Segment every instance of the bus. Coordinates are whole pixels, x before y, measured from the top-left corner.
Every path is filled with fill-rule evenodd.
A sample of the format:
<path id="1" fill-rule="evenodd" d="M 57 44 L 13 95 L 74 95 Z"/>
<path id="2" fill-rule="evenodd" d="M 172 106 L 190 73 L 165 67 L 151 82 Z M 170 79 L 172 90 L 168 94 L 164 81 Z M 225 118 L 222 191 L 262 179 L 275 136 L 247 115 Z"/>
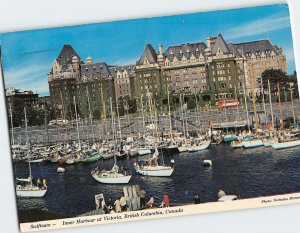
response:
<path id="1" fill-rule="evenodd" d="M 226 108 L 227 109 L 237 109 L 241 106 L 239 106 L 239 102 L 238 99 L 221 99 L 223 100 L 219 100 L 218 103 L 218 109 L 221 110 Z"/>

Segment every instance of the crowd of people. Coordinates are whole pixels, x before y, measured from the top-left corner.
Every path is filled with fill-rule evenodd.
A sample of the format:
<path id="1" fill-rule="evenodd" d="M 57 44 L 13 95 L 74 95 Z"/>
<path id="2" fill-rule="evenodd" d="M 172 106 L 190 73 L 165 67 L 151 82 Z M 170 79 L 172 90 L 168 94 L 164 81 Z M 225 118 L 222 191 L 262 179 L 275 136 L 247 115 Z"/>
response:
<path id="1" fill-rule="evenodd" d="M 127 211 L 131 208 L 128 207 L 127 198 L 123 195 L 119 197 L 114 201 L 110 198 L 109 197 L 107 201 L 104 201 L 104 198 L 102 194 L 100 194 L 98 202 L 97 209 L 99 208 L 103 209 L 105 213 L 119 213 Z M 147 194 L 145 190 L 141 189 L 138 193 L 139 201 L 140 201 L 139 205 L 139 209 L 151 208 L 155 206 L 161 208 L 166 208 L 170 207 L 170 198 L 168 193 L 165 193 L 162 198 L 161 202 L 155 201 L 156 197 L 154 197 L 151 193 L 148 197 L 147 202 L 146 200 Z M 200 204 L 200 196 L 199 194 L 195 194 L 193 199 L 193 203 L 196 204 Z M 220 198 L 226 195 L 225 191 L 224 191 L 220 188 L 218 192 L 218 198 Z"/>

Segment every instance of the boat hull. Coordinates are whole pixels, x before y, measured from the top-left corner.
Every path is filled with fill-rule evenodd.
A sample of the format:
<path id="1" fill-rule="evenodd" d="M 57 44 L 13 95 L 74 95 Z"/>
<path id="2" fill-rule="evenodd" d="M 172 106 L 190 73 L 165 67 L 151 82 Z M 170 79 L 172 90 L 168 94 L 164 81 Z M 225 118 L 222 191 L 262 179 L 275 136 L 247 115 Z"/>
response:
<path id="1" fill-rule="evenodd" d="M 229 137 L 224 137 L 224 142 L 227 143 L 231 142 L 237 139 L 236 138 L 235 136 L 231 136 Z"/>
<path id="2" fill-rule="evenodd" d="M 43 159 L 30 160 L 30 163 L 39 163 L 43 162 L 44 159 L 42 158 Z M 28 160 L 28 162 L 29 162 L 29 161 Z"/>
<path id="3" fill-rule="evenodd" d="M 272 147 L 273 148 L 277 150 L 282 149 L 284 149 L 296 147 L 300 146 L 300 140 L 296 140 L 296 141 L 285 142 L 279 143 L 275 143 L 271 145 Z"/>
<path id="4" fill-rule="evenodd" d="M 146 176 L 163 177 L 169 177 L 173 174 L 174 170 L 174 168 L 161 166 L 155 167 L 146 167 L 148 166 L 141 168 L 136 168 L 136 172 L 141 175 Z"/>
<path id="5" fill-rule="evenodd" d="M 252 141 L 244 141 L 243 144 L 244 148 L 254 148 L 264 146 L 264 142 L 263 144 L 262 140 L 254 140 Z"/>
<path id="6" fill-rule="evenodd" d="M 42 197 L 46 194 L 47 190 L 47 189 L 30 189 L 26 190 L 22 189 L 17 190 L 19 189 L 16 190 L 17 197 Z"/>
<path id="7" fill-rule="evenodd" d="M 178 150 L 181 154 L 181 152 L 186 152 L 190 149 L 188 147 L 184 146 L 180 146 L 179 148 L 178 146 Z"/>
<path id="8" fill-rule="evenodd" d="M 188 149 L 189 152 L 196 152 L 207 149 L 210 145 L 210 143 L 206 143 L 206 144 L 198 146 L 194 146 Z"/>
<path id="9" fill-rule="evenodd" d="M 130 180 L 132 176 L 131 175 L 127 175 L 119 174 L 114 177 L 112 176 L 113 177 L 106 176 L 108 177 L 101 176 L 97 176 L 99 175 L 96 174 L 92 175 L 95 180 L 101 183 L 108 184 L 125 184 L 129 183 Z"/>
<path id="10" fill-rule="evenodd" d="M 98 161 L 101 157 L 101 156 L 99 153 L 98 155 L 88 158 L 82 159 L 81 162 L 85 163 L 89 163 Z"/>
<path id="11" fill-rule="evenodd" d="M 151 154 L 151 150 L 149 149 L 140 149 L 138 152 L 139 155 L 141 156 Z"/>

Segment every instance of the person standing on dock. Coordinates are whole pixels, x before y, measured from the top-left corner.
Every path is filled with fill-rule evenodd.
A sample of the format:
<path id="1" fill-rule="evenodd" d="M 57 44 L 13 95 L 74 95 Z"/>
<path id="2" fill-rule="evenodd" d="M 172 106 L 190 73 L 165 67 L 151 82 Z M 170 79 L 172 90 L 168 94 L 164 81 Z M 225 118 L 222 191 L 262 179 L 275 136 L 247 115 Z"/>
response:
<path id="1" fill-rule="evenodd" d="M 151 208 L 152 208 L 154 203 L 154 199 L 153 195 L 150 195 L 150 198 L 146 205 Z"/>
<path id="2" fill-rule="evenodd" d="M 120 213 L 121 211 L 120 198 L 121 197 L 117 198 L 118 199 L 114 202 L 115 210 L 116 213 Z"/>
<path id="3" fill-rule="evenodd" d="M 37 181 L 37 185 L 40 189 L 42 184 L 40 178 L 38 177 Z"/>
<path id="4" fill-rule="evenodd" d="M 166 207 L 170 207 L 170 201 L 168 193 L 165 193 L 165 195 L 163 197 L 164 206 Z"/>
<path id="5" fill-rule="evenodd" d="M 145 198 L 146 194 L 145 190 L 141 189 L 138 194 L 139 194 L 140 200 L 140 208 L 142 208 L 146 206 L 146 203 Z"/>
<path id="6" fill-rule="evenodd" d="M 200 199 L 199 194 L 196 194 L 193 199 L 195 205 L 196 204 L 200 204 Z"/>
<path id="7" fill-rule="evenodd" d="M 220 187 L 218 194 L 218 198 L 222 198 L 220 197 L 226 196 L 225 190 L 224 192 Z"/>
<path id="8" fill-rule="evenodd" d="M 120 199 L 120 203 L 121 209 L 122 212 L 127 210 L 127 204 L 126 199 L 123 195 Z"/>
<path id="9" fill-rule="evenodd" d="M 47 188 L 47 181 L 45 177 L 43 180 L 43 186 L 46 190 Z"/>
<path id="10" fill-rule="evenodd" d="M 114 209 L 114 203 L 113 203 L 111 198 L 108 198 L 108 200 L 106 204 L 108 209 L 109 213 Z"/>

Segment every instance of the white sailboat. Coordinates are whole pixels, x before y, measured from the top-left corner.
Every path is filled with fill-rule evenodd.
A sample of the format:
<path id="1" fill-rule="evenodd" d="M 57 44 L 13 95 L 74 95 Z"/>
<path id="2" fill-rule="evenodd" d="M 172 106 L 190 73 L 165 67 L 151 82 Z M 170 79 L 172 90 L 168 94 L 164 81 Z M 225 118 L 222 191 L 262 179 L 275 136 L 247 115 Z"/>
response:
<path id="1" fill-rule="evenodd" d="M 138 174 L 146 176 L 164 177 L 168 177 L 172 175 L 174 171 L 174 166 L 165 166 L 162 160 L 162 165 L 159 164 L 159 153 L 157 147 L 157 121 L 152 121 L 153 126 L 154 124 L 153 135 L 154 140 L 155 138 L 154 148 L 154 152 L 151 158 L 150 159 L 145 161 L 145 164 L 135 163 L 134 166 L 135 169 Z M 149 105 L 150 115 L 152 119 L 152 115 L 156 116 L 155 107 L 152 102 L 151 93 L 150 95 L 149 90 L 147 93 Z M 155 137 L 155 133 L 156 131 L 156 135 Z"/>
<path id="2" fill-rule="evenodd" d="M 188 151 L 191 152 L 196 152 L 207 149 L 210 146 L 211 142 L 210 140 L 206 141 L 203 141 L 199 143 L 197 143 L 189 148 Z"/>
<path id="3" fill-rule="evenodd" d="M 168 177 L 172 175 L 174 171 L 174 167 L 162 165 L 159 165 L 158 162 L 159 152 L 158 154 L 157 146 L 155 146 L 155 150 L 152 156 L 153 157 L 146 161 L 145 160 L 146 164 L 141 164 L 135 163 L 134 166 L 137 173 L 141 175 L 147 176 L 164 177 Z"/>
<path id="4" fill-rule="evenodd" d="M 42 197 L 46 194 L 47 190 L 47 187 L 43 186 L 43 188 L 38 187 L 34 185 L 32 181 L 31 166 L 30 159 L 31 155 L 30 152 L 28 135 L 27 124 L 26 108 L 24 106 L 25 122 L 26 139 L 26 143 L 28 150 L 28 155 L 29 163 L 28 161 L 29 169 L 29 177 L 24 179 L 25 178 L 17 178 L 16 193 L 18 198 L 19 197 Z"/>
<path id="5" fill-rule="evenodd" d="M 91 172 L 92 177 L 97 181 L 101 183 L 110 184 L 125 184 L 129 183 L 130 179 L 131 179 L 132 175 L 126 173 L 126 171 L 121 171 L 117 165 L 117 162 L 116 155 L 114 152 L 114 164 L 111 170 L 108 171 L 104 170 L 100 170 L 97 168 Z M 112 101 L 110 97 L 111 116 L 112 120 L 112 126 L 113 138 L 115 141 L 115 125 L 113 112 L 112 105 Z"/>

